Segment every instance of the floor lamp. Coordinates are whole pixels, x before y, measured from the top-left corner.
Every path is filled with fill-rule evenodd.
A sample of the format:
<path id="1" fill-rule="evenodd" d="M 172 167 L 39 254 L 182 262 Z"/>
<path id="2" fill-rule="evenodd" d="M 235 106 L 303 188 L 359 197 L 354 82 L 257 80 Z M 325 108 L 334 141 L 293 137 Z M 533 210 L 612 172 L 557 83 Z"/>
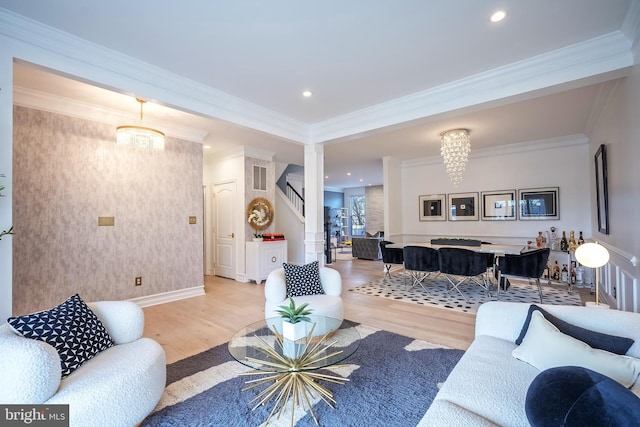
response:
<path id="1" fill-rule="evenodd" d="M 583 265 L 590 268 L 595 268 L 595 306 L 599 306 L 608 307 L 608 305 L 599 303 L 599 269 L 609 261 L 610 256 L 608 250 L 597 242 L 593 243 L 586 243 L 581 245 L 576 249 L 575 254 L 576 260 Z"/>

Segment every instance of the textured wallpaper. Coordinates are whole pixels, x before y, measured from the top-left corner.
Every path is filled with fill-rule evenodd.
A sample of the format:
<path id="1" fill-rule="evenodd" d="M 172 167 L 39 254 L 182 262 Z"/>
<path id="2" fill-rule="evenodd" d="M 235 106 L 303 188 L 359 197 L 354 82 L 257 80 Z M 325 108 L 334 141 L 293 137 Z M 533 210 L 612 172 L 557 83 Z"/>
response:
<path id="1" fill-rule="evenodd" d="M 13 245 L 13 313 L 18 315 L 57 305 L 72 294 L 77 292 L 86 301 L 127 299 L 203 285 L 202 203 L 203 161 L 201 144 L 169 138 L 162 153 L 116 146 L 114 126 L 16 106 L 14 110 L 13 205 L 14 230 Z M 115 227 L 98 226 L 98 216 L 115 216 Z M 188 225 L 189 216 L 197 216 L 197 225 Z M 142 286 L 134 287 L 134 279 L 142 276 Z"/>
<path id="2" fill-rule="evenodd" d="M 275 209 L 275 167 L 274 162 L 249 157 L 245 157 L 245 187 L 244 191 L 245 199 L 245 212 L 249 204 L 254 198 L 261 197 L 265 198 L 270 201 L 274 209 L 274 218 L 271 226 L 264 230 L 259 231 L 261 234 L 270 233 L 274 233 L 277 226 L 277 222 L 278 214 Z M 253 190 L 253 165 L 261 166 L 266 168 L 266 191 L 259 191 Z M 256 231 L 245 221 L 245 226 L 246 240 L 250 241 Z"/>

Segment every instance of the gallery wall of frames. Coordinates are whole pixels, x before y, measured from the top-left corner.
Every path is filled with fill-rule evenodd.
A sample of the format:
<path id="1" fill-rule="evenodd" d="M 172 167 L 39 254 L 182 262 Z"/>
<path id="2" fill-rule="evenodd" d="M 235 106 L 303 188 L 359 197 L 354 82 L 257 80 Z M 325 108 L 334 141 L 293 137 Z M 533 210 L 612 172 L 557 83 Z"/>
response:
<path id="1" fill-rule="evenodd" d="M 419 221 L 481 221 L 550 220 L 559 220 L 559 187 L 534 188 L 458 193 L 423 195 L 419 195 Z"/>

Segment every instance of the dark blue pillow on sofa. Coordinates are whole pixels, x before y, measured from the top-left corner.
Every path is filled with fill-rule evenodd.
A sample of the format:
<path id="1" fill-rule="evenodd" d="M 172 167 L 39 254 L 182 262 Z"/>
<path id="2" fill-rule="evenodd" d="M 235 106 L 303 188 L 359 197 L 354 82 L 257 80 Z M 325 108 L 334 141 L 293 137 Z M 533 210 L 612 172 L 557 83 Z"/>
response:
<path id="1" fill-rule="evenodd" d="M 635 341 L 629 338 L 610 335 L 589 330 L 564 321 L 552 315 L 540 307 L 535 305 L 531 305 L 519 336 L 515 342 L 518 346 L 521 344 L 528 329 L 533 311 L 540 311 L 548 321 L 558 328 L 559 331 L 574 338 L 586 343 L 593 348 L 607 351 L 624 356 Z"/>
<path id="2" fill-rule="evenodd" d="M 607 426 L 626 427 L 638 426 L 640 418 L 640 398 L 613 379 L 588 369 L 574 366 L 564 366 L 546 370 L 540 373 L 532 382 L 527 392 L 525 404 L 525 410 L 527 418 L 533 427 L 583 427 L 594 426 L 603 427 Z"/>

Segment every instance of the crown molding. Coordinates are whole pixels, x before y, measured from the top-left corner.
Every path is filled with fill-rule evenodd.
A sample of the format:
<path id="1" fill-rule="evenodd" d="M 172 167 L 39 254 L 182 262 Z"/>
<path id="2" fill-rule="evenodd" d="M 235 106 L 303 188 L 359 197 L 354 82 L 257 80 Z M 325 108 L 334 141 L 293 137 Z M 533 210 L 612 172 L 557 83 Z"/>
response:
<path id="1" fill-rule="evenodd" d="M 217 118 L 297 142 L 314 144 L 351 136 L 485 103 L 582 80 L 581 84 L 589 84 L 624 75 L 633 64 L 632 44 L 621 31 L 614 32 L 420 92 L 310 125 L 130 57 L 1 8 L 0 9 L 0 34 L 30 46 L 22 59 L 106 88 L 136 95 L 180 110 Z M 638 36 L 637 23 L 629 18 L 625 20 L 627 33 L 635 34 L 634 43 Z M 627 16 L 636 16 L 638 7 L 632 5 Z"/>
<path id="2" fill-rule="evenodd" d="M 124 91 L 186 112 L 197 112 L 201 115 L 209 116 L 299 142 L 306 142 L 308 138 L 308 125 L 273 111 L 173 73 L 43 24 L 0 7 L 0 34 L 33 47 L 44 50 L 44 52 L 29 52 L 29 58 L 17 58 L 56 70 L 84 81 L 112 90 Z"/>
<path id="3" fill-rule="evenodd" d="M 273 161 L 274 155 L 275 157 L 275 152 L 270 151 L 248 146 L 245 146 L 244 149 L 245 157 L 249 157 L 254 159 L 268 161 Z"/>
<path id="4" fill-rule="evenodd" d="M 25 107 L 92 121 L 117 126 L 131 122 L 131 116 L 120 112 L 92 104 L 35 90 L 14 86 L 14 104 Z M 145 117 L 145 125 L 161 130 L 166 136 L 194 142 L 202 143 L 208 132 L 204 130 L 196 129 L 167 122 L 155 122 L 151 119 Z"/>
<path id="5" fill-rule="evenodd" d="M 577 145 L 588 145 L 589 140 L 585 134 L 576 134 L 563 137 L 554 138 L 516 143 L 492 147 L 477 149 L 472 149 L 469 158 L 470 161 L 474 159 L 524 153 L 534 151 L 547 150 L 570 147 Z M 401 167 L 420 167 L 429 165 L 442 164 L 442 157 L 438 155 L 436 156 L 431 156 L 415 159 L 406 160 L 401 162 Z"/>
<path id="6" fill-rule="evenodd" d="M 310 142 L 321 142 L 345 137 L 430 116 L 489 102 L 575 81 L 626 69 L 634 64 L 629 41 L 619 30 L 605 35 L 572 45 L 446 84 L 311 125 Z M 583 84 L 594 82 L 585 80 Z"/>
<path id="7" fill-rule="evenodd" d="M 623 32 L 631 42 L 631 49 L 634 55 L 635 63 L 640 63 L 640 2 L 636 1 L 631 1 L 624 21 L 622 27 Z"/>

